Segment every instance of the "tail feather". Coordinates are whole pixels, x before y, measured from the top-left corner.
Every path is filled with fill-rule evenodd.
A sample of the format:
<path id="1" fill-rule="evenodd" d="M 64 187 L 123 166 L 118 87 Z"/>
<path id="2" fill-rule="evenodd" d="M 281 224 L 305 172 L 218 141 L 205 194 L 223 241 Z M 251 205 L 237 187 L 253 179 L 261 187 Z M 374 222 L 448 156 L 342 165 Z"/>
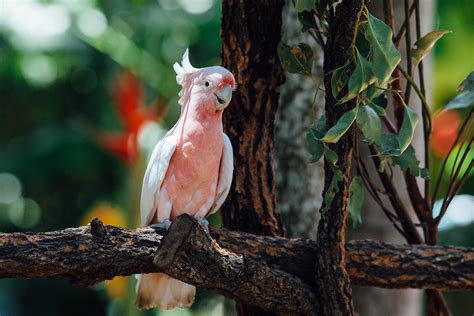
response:
<path id="1" fill-rule="evenodd" d="M 136 303 L 137 307 L 141 309 L 147 309 L 157 307 L 164 309 L 172 309 L 176 307 L 185 308 L 191 306 L 194 300 L 196 289 L 194 286 L 185 283 L 161 273 L 154 273 L 150 274 L 145 274 L 138 276 Z"/>

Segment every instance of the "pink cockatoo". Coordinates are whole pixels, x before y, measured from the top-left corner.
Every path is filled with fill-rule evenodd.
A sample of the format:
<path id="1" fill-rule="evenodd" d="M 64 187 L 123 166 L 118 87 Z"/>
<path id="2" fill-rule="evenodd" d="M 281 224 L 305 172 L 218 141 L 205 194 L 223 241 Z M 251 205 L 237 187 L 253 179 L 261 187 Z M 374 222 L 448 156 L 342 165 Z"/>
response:
<path id="1" fill-rule="evenodd" d="M 182 58 L 182 65 L 174 64 L 177 83 L 181 85 L 180 97 L 181 113 L 178 121 L 172 129 L 155 145 L 144 176 L 141 197 L 141 223 L 142 227 L 158 223 L 166 223 L 184 213 L 203 218 L 217 211 L 226 199 L 231 185 L 233 170 L 233 152 L 229 137 L 223 132 L 222 117 L 223 111 L 230 101 L 235 84 L 235 80 L 231 72 L 224 68 L 217 66 L 198 69 L 191 66 L 187 49 Z M 193 303 L 195 295 L 195 287 L 160 273 L 138 275 L 136 304 L 140 308 L 159 307 L 165 309 L 189 307 Z"/>

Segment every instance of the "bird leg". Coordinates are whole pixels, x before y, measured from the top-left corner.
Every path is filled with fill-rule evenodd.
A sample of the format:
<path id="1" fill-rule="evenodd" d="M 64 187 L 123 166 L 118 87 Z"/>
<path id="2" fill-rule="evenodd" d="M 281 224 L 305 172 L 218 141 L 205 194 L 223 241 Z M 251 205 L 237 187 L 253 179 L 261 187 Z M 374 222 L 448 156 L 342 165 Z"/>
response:
<path id="1" fill-rule="evenodd" d="M 204 217 L 200 216 L 197 216 L 196 219 L 200 225 L 204 228 L 204 229 L 209 235 L 209 224 L 208 220 Z"/>
<path id="2" fill-rule="evenodd" d="M 159 223 L 150 224 L 149 227 L 159 230 L 163 230 L 167 231 L 169 228 L 171 224 L 171 221 L 168 219 L 166 219 Z"/>

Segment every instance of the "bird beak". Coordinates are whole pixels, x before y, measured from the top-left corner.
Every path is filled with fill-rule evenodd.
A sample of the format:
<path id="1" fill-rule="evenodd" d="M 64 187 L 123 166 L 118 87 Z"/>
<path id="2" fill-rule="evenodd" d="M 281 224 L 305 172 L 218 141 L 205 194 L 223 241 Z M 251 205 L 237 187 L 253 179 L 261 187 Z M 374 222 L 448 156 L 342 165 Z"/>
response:
<path id="1" fill-rule="evenodd" d="M 227 86 L 219 91 L 218 92 L 216 95 L 216 108 L 217 110 L 221 110 L 225 108 L 230 102 L 232 97 L 232 89 L 229 84 Z"/>

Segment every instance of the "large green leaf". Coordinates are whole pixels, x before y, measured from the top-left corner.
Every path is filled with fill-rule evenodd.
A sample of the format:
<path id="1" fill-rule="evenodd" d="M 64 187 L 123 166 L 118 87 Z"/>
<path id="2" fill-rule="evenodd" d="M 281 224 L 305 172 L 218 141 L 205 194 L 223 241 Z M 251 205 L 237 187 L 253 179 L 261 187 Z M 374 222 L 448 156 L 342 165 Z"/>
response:
<path id="1" fill-rule="evenodd" d="M 343 114 L 336 123 L 336 124 L 329 129 L 321 140 L 321 141 L 329 143 L 336 143 L 345 133 L 351 126 L 355 120 L 358 112 L 358 107 L 355 108 Z"/>
<path id="2" fill-rule="evenodd" d="M 295 4 L 295 8 L 298 13 L 305 11 L 310 11 L 316 8 L 316 0 L 296 0 Z"/>
<path id="3" fill-rule="evenodd" d="M 333 168 L 333 177 L 332 177 L 329 185 L 323 197 L 323 205 L 320 211 L 322 215 L 323 214 L 326 213 L 329 209 L 333 200 L 335 195 L 338 193 L 339 189 L 338 185 L 340 181 L 342 181 L 343 177 L 343 173 L 339 170 L 337 168 Z"/>
<path id="4" fill-rule="evenodd" d="M 353 223 L 353 227 L 360 225 L 362 221 L 361 218 L 361 210 L 363 205 L 364 197 L 364 190 L 362 181 L 360 177 L 357 176 L 353 178 L 349 187 L 349 198 L 348 211 Z"/>
<path id="5" fill-rule="evenodd" d="M 432 31 L 417 40 L 415 43 L 416 48 L 411 48 L 411 55 L 415 65 L 417 65 L 420 61 L 426 57 L 432 49 L 435 43 L 443 36 L 447 33 L 449 33 L 452 31 Z"/>
<path id="6" fill-rule="evenodd" d="M 418 117 L 416 112 L 412 111 L 408 106 L 404 105 L 404 116 L 403 120 L 402 125 L 399 132 L 398 139 L 400 151 L 400 154 L 404 152 L 411 143 L 413 138 L 416 125 L 418 122 Z"/>
<path id="7" fill-rule="evenodd" d="M 300 43 L 298 46 L 292 47 L 286 45 L 280 42 L 277 49 L 280 61 L 284 69 L 290 73 L 296 73 L 311 76 L 313 59 L 313 52 L 310 46 L 304 43 Z"/>
<path id="8" fill-rule="evenodd" d="M 323 115 L 315 124 L 308 129 L 307 138 L 307 149 L 311 156 L 309 160 L 310 164 L 318 161 L 324 152 L 324 143 L 320 139 L 324 136 L 326 129 L 326 117 Z"/>
<path id="9" fill-rule="evenodd" d="M 349 79 L 348 86 L 348 95 L 344 98 L 344 102 L 345 102 L 355 97 L 362 91 L 365 89 L 376 80 L 376 79 L 372 71 L 371 65 L 357 50 L 356 55 L 356 66 L 352 74 Z"/>
<path id="10" fill-rule="evenodd" d="M 401 57 L 399 52 L 396 48 L 392 41 L 393 33 L 390 27 L 383 22 L 367 12 L 368 16 L 367 25 L 364 30 L 364 34 L 367 40 L 370 44 L 372 55 L 372 69 L 376 77 L 382 82 L 388 81 L 393 71 L 400 61 Z"/>
<path id="11" fill-rule="evenodd" d="M 372 108 L 367 105 L 362 105 L 359 109 L 357 116 L 357 123 L 364 136 L 368 139 L 369 143 L 370 144 L 374 143 L 380 146 L 381 128 L 381 124 L 380 119 L 378 115 Z"/>
<path id="12" fill-rule="evenodd" d="M 454 98 L 450 101 L 444 109 L 445 110 L 457 109 L 461 109 L 465 108 L 469 109 L 474 107 L 474 71 L 472 71 L 463 82 L 459 85 L 457 90 L 461 92 Z"/>
<path id="13" fill-rule="evenodd" d="M 402 171 L 407 171 L 414 176 L 418 176 L 427 177 L 427 173 L 426 170 L 421 169 L 419 165 L 420 163 L 416 156 L 415 150 L 411 144 L 400 156 L 396 156 L 392 157 L 393 163 L 399 166 Z"/>
<path id="14" fill-rule="evenodd" d="M 400 149 L 400 145 L 398 142 L 398 137 L 396 134 L 390 133 L 382 133 L 382 135 L 380 138 L 380 153 L 385 156 L 397 156 L 401 154 Z"/>
<path id="15" fill-rule="evenodd" d="M 418 117 L 416 113 L 409 108 L 408 106 L 404 105 L 404 116 L 401 128 L 398 135 L 391 133 L 383 133 L 381 137 L 381 144 L 380 146 L 381 154 L 385 156 L 399 156 L 403 154 L 405 150 L 409 147 L 412 141 L 416 125 L 418 121 Z"/>
<path id="16" fill-rule="evenodd" d="M 324 144 L 324 156 L 327 161 L 328 162 L 332 165 L 335 166 L 338 160 L 338 156 L 337 156 L 336 152 L 330 149 L 327 144 Z"/>

